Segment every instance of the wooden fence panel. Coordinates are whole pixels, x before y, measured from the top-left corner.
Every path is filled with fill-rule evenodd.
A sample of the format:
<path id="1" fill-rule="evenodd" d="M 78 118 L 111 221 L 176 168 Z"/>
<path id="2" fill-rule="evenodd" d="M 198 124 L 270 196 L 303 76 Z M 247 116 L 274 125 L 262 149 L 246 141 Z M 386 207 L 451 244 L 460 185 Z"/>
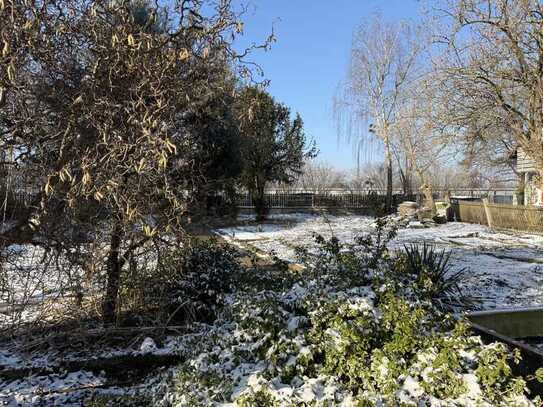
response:
<path id="1" fill-rule="evenodd" d="M 454 211 L 455 220 L 468 223 L 473 223 L 477 224 L 488 225 L 485 211 L 484 206 L 482 202 L 477 202 L 465 201 L 457 200 L 459 201 L 454 201 L 452 206 Z"/>
<path id="2" fill-rule="evenodd" d="M 487 203 L 487 207 L 491 220 L 492 227 L 499 229 L 508 229 L 528 232 L 543 233 L 543 208 L 532 207 L 491 203 Z M 489 224 L 485 210 L 485 206 L 483 202 L 475 202 L 456 200 L 451 204 L 457 221 L 487 225 Z"/>
<path id="3" fill-rule="evenodd" d="M 543 209 L 532 207 L 492 204 L 488 204 L 493 226 L 497 228 L 508 229 L 512 229 L 533 232 L 543 232 Z"/>

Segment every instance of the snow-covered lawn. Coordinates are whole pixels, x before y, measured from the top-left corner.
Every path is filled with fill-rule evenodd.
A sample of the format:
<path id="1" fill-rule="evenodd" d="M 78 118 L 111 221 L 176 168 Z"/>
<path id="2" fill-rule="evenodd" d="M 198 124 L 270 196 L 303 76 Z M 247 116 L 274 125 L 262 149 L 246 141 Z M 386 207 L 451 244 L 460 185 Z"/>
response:
<path id="1" fill-rule="evenodd" d="M 478 308 L 500 308 L 543 304 L 543 236 L 493 231 L 484 226 L 456 223 L 427 227 L 413 221 L 408 226 L 399 228 L 397 238 L 391 243 L 392 249 L 400 249 L 406 244 L 427 242 L 452 252 L 453 269 L 469 269 L 462 287 L 473 297 L 479 299 Z M 260 341 L 252 343 L 259 336 L 245 338 L 251 330 L 243 331 L 243 337 L 237 337 L 238 330 L 232 331 L 232 321 L 220 321 L 215 325 L 203 326 L 192 335 L 170 336 L 156 344 L 142 336 L 128 347 L 66 351 L 59 353 L 52 350 L 20 352 L 15 346 L 0 345 L 0 369 L 53 368 L 60 363 L 90 356 L 102 358 L 119 355 L 134 354 L 181 355 L 187 358 L 186 366 L 208 369 L 207 358 L 216 354 L 232 363 L 228 356 L 230 351 L 245 346 L 259 346 Z M 287 261 L 296 262 L 295 247 L 304 247 L 310 250 L 315 247 L 314 234 L 320 234 L 327 238 L 334 236 L 345 242 L 352 242 L 357 235 L 369 232 L 373 229 L 375 219 L 362 216 L 323 216 L 300 214 L 273 216 L 270 221 L 261 225 L 252 224 L 249 218 L 242 218 L 239 226 L 219 229 L 215 232 L 233 243 L 251 246 L 263 252 L 272 253 Z M 118 387 L 105 374 L 84 370 L 70 371 L 54 368 L 54 372 L 45 371 L 20 379 L 0 379 L 0 404 L 12 406 L 53 405 L 79 405 L 92 394 L 109 395 L 121 395 L 134 394 L 140 389 L 152 390 L 163 385 L 160 375 L 155 374 L 141 379 L 126 388 Z M 18 279 L 9 279 L 9 284 L 21 289 L 24 298 L 41 299 L 54 295 L 65 279 L 63 275 L 55 275 L 51 281 L 43 278 L 45 270 L 32 269 L 19 263 L 20 271 L 28 271 Z M 284 394 L 285 398 L 315 400 L 315 394 L 325 393 L 310 388 L 331 389 L 327 381 L 319 382 L 321 376 L 285 385 L 280 381 L 266 383 L 274 392 Z M 217 363 L 220 375 L 239 375 L 242 379 L 233 392 L 251 390 L 250 380 L 260 380 L 258 372 L 263 361 L 232 367 L 232 372 Z M 286 336 L 294 344 L 300 342 L 306 327 L 297 325 L 305 317 L 282 315 L 285 319 Z M 244 313 L 268 312 L 268 307 L 258 307 L 250 301 L 239 308 Z M 195 393 L 196 379 L 190 373 L 185 379 L 186 390 Z M 296 284 L 288 293 L 271 293 L 282 302 L 300 287 Z M 403 388 L 407 395 L 416 390 L 407 379 Z M 218 343 L 206 350 L 206 339 L 217 337 Z M 179 371 L 173 367 L 163 371 L 164 375 Z M 238 297 L 243 299 L 245 294 L 237 292 L 230 301 Z M 0 314 L 0 321 L 10 317 L 9 313 Z M 254 293 L 248 293 L 247 298 L 253 301 Z M 466 380 L 474 375 L 470 373 L 462 376 Z M 296 348 L 294 354 L 306 355 Z M 471 405 L 469 400 L 461 405 Z M 257 388 L 262 385 L 255 381 Z"/>
<path id="2" fill-rule="evenodd" d="M 463 284 L 463 288 L 473 297 L 479 301 L 478 308 L 490 309 L 543 304 L 543 236 L 491 230 L 486 226 L 454 222 L 425 228 L 419 222 L 412 222 L 406 227 L 399 228 L 397 237 L 392 243 L 392 249 L 399 249 L 405 245 L 426 242 L 451 251 L 451 262 L 454 269 L 467 268 L 469 278 Z M 323 216 L 304 214 L 289 214 L 270 217 L 270 222 L 259 225 L 249 224 L 216 230 L 217 234 L 228 240 L 251 246 L 261 251 L 274 254 L 279 258 L 289 261 L 296 261 L 295 248 L 299 246 L 311 249 L 314 244 L 314 235 L 319 234 L 327 238 L 333 236 L 344 242 L 352 242 L 357 235 L 369 232 L 373 229 L 374 218 L 362 216 Z"/>

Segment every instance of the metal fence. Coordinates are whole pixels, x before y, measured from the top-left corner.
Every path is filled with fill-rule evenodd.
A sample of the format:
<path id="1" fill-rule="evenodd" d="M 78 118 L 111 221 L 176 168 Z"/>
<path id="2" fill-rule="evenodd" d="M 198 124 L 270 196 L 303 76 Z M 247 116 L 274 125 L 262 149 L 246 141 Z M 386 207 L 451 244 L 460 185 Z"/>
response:
<path id="1" fill-rule="evenodd" d="M 39 190 L 36 184 L 39 178 L 25 172 L 15 169 L 13 165 L 4 164 L 0 164 L 0 220 L 4 220 L 8 218 L 16 217 L 25 211 L 34 199 Z"/>
<path id="2" fill-rule="evenodd" d="M 335 190 L 326 192 L 291 191 L 271 191 L 265 194 L 265 200 L 267 207 L 272 209 L 305 208 L 337 208 L 358 209 L 372 207 L 385 203 L 386 195 L 386 190 L 370 190 L 348 191 Z M 433 199 L 442 200 L 451 197 L 464 198 L 472 200 L 480 200 L 487 197 L 491 202 L 498 203 L 512 204 L 515 191 L 510 189 L 497 190 L 469 189 L 460 189 L 456 190 L 435 190 Z M 423 202 L 422 193 L 406 195 L 396 190 L 393 195 L 393 203 L 396 206 L 405 200 Z M 239 208 L 250 208 L 254 207 L 251 195 L 247 193 L 238 194 L 237 200 Z"/>
<path id="3" fill-rule="evenodd" d="M 310 209 L 314 208 L 375 209 L 385 204 L 386 190 L 376 189 L 353 190 L 337 189 L 335 190 L 314 191 L 302 190 L 271 190 L 266 193 L 265 200 L 269 209 Z M 38 191 L 36 187 L 36 179 L 28 174 L 14 170 L 6 166 L 0 166 L 0 208 L 3 212 L 7 211 L 12 213 L 24 210 L 33 199 Z M 488 198 L 490 202 L 497 204 L 513 204 L 515 189 L 483 189 L 473 188 L 451 189 L 443 189 L 435 188 L 434 193 L 435 200 L 442 200 L 452 197 L 474 200 Z M 414 201 L 421 203 L 423 199 L 421 194 L 404 195 L 401 190 L 393 190 L 393 205 L 396 206 L 407 200 Z M 250 193 L 241 193 L 236 196 L 237 206 L 242 209 L 249 209 L 254 207 Z"/>
<path id="4" fill-rule="evenodd" d="M 310 193 L 292 193 L 267 193 L 264 197 L 267 208 L 286 208 L 284 209 L 294 208 L 305 209 L 326 207 L 329 208 L 339 208 L 358 209 L 372 207 L 381 204 L 385 202 L 385 196 L 373 193 L 343 194 L 322 193 L 318 194 Z M 241 208 L 250 208 L 254 207 L 253 201 L 251 195 L 247 193 L 238 195 L 238 206 Z M 396 200 L 400 199 L 399 195 L 395 195 Z"/>
<path id="5" fill-rule="evenodd" d="M 386 196 L 374 193 L 344 194 L 332 194 L 322 193 L 318 194 L 304 193 L 299 193 L 295 194 L 289 193 L 273 193 L 265 195 L 266 204 L 268 208 L 289 209 L 296 208 L 300 209 L 323 208 L 364 209 L 371 208 L 375 208 L 385 204 Z M 242 194 L 238 200 L 240 208 L 251 208 L 254 206 L 250 194 Z M 403 201 L 416 199 L 416 196 L 407 196 L 400 194 L 393 194 L 393 205 L 397 205 Z"/>

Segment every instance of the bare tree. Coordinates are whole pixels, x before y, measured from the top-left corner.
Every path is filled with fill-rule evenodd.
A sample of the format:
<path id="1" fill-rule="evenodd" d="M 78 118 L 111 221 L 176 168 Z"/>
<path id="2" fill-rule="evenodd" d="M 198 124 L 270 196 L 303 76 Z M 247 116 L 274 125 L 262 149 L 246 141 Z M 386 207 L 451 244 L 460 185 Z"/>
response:
<path id="1" fill-rule="evenodd" d="M 413 166 L 409 158 L 398 143 L 392 143 L 392 152 L 396 162 L 396 166 L 399 179 L 403 193 L 408 196 L 412 195 L 413 191 Z"/>
<path id="2" fill-rule="evenodd" d="M 420 189 L 424 195 L 426 206 L 432 211 L 432 216 L 436 216 L 436 207 L 433 196 L 434 190 L 432 172 L 446 163 L 450 156 L 451 137 L 446 133 L 441 132 L 438 123 L 442 113 L 440 107 L 435 103 L 437 90 L 435 86 L 438 82 L 432 72 L 413 83 L 411 87 L 410 97 L 405 99 L 399 111 L 395 129 L 397 144 L 409 161 L 411 167 L 418 178 Z"/>
<path id="3" fill-rule="evenodd" d="M 387 178 L 385 165 L 382 163 L 366 163 L 351 171 L 349 179 L 349 185 L 352 190 L 375 190 L 382 191 L 386 190 L 387 182 Z"/>
<path id="4" fill-rule="evenodd" d="M 474 1 L 470 0 L 450 0 L 443 2 L 436 15 L 445 18 L 441 27 L 450 27 L 450 33 L 437 37 L 447 46 L 444 56 L 436 61 L 436 66 L 443 76 L 442 95 L 439 102 L 448 116 L 445 120 L 461 142 L 476 153 L 479 146 L 490 147 L 499 154 L 491 160 L 506 163 L 512 151 L 520 147 L 535 161 L 539 172 L 539 183 L 543 173 L 543 4 L 537 0 L 525 0 L 519 1 L 497 0 Z"/>
<path id="5" fill-rule="evenodd" d="M 336 120 L 344 125 L 349 137 L 356 137 L 360 140 L 367 140 L 375 135 L 382 143 L 384 148 L 387 178 L 387 189 L 386 210 L 390 212 L 392 204 L 393 164 L 393 154 L 392 147 L 393 129 L 397 121 L 398 110 L 409 84 L 417 74 L 417 64 L 424 41 L 416 37 L 413 28 L 406 23 L 388 24 L 377 15 L 372 21 L 362 23 L 353 35 L 350 66 L 347 77 L 334 103 Z M 369 132 L 364 131 L 359 134 L 351 134 L 356 128 L 351 125 L 353 121 L 357 122 L 369 123 Z M 365 148 L 366 142 L 359 142 L 358 147 Z"/>
<path id="6" fill-rule="evenodd" d="M 489 185 L 493 185 L 497 187 L 500 185 L 513 185 L 518 186 L 520 190 L 524 190 L 524 174 L 518 172 L 515 158 L 517 154 L 516 149 L 517 144 L 512 133 L 500 134 L 498 128 L 495 133 L 491 134 L 478 132 L 477 134 L 471 134 L 461 146 L 463 150 L 464 157 L 461 163 L 464 166 L 479 174 L 486 180 Z"/>
<path id="7" fill-rule="evenodd" d="M 330 164 L 323 162 L 317 162 L 312 160 L 306 162 L 303 167 L 303 172 L 294 185 L 295 189 L 296 188 L 315 193 L 322 193 L 333 188 L 343 188 L 346 184 L 346 177 L 345 173 L 339 170 Z"/>

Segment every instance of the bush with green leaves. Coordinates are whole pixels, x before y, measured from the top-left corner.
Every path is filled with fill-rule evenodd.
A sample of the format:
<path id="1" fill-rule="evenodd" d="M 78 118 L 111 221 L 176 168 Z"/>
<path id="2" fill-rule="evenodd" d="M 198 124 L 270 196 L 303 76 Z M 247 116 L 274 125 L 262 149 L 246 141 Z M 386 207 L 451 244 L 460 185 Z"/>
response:
<path id="1" fill-rule="evenodd" d="M 358 286 L 368 284 L 372 281 L 381 281 L 380 275 L 383 268 L 388 269 L 391 259 L 388 249 L 389 242 L 396 237 L 397 231 L 396 225 L 391 218 L 378 218 L 375 222 L 373 232 L 355 236 L 353 243 L 340 242 L 338 238 L 334 236 L 328 239 L 318 234 L 314 235 L 315 248 L 311 251 L 303 247 L 296 248 L 298 262 L 305 266 L 308 274 L 314 278 L 338 287 L 343 286 Z"/>
<path id="2" fill-rule="evenodd" d="M 169 309 L 174 313 L 176 308 L 188 306 L 193 309 L 193 314 L 213 316 L 218 307 L 222 305 L 226 294 L 231 293 L 234 288 L 234 282 L 241 269 L 238 250 L 230 246 L 220 244 L 214 240 L 196 240 L 185 248 L 179 249 L 163 260 L 158 266 L 160 284 L 164 287 L 165 298 L 169 305 Z"/>
<path id="3" fill-rule="evenodd" d="M 410 304 L 391 293 L 378 294 L 366 286 L 338 292 L 328 291 L 309 280 L 307 286 L 296 285 L 288 293 L 263 292 L 256 296 L 236 295 L 228 309 L 228 316 L 215 325 L 204 341 L 199 342 L 183 366 L 175 384 L 173 405 L 211 405 L 215 402 L 234 402 L 242 406 L 375 405 L 380 401 L 384 405 L 446 405 L 533 406 L 525 395 L 525 381 L 512 375 L 508 364 L 514 356 L 502 345 L 483 345 L 479 338 L 468 335 L 465 325 L 449 320 L 444 322 L 436 319 L 422 307 Z"/>
<path id="4" fill-rule="evenodd" d="M 429 307 L 442 311 L 448 311 L 473 304 L 473 300 L 462 292 L 460 283 L 465 276 L 465 269 L 454 270 L 450 261 L 451 253 L 428 244 L 404 246 L 402 251 L 389 251 L 390 243 L 397 235 L 397 227 L 392 218 L 380 218 L 375 221 L 373 232 L 355 237 L 352 243 L 344 243 L 333 237 L 326 239 L 319 235 L 315 235 L 315 248 L 310 251 L 305 248 L 297 248 L 298 261 L 305 265 L 316 279 L 325 279 L 336 286 L 353 284 L 357 285 L 370 284 L 376 285 L 385 284 L 395 290 L 396 294 L 414 302 L 424 302 Z"/>
<path id="5" fill-rule="evenodd" d="M 238 290 L 227 297 L 226 305 L 213 325 L 207 327 L 197 341 L 187 345 L 187 360 L 181 367 L 167 401 L 176 406 L 230 403 L 240 406 L 372 406 L 376 405 L 427 406 L 535 406 L 539 399 L 530 400 L 526 390 L 526 380 L 513 375 L 510 365 L 518 362 L 519 356 L 501 344 L 484 345 L 479 338 L 471 335 L 466 324 L 431 306 L 426 298 L 413 298 L 420 293 L 412 288 L 407 295 L 390 276 L 398 259 L 386 249 L 386 240 L 395 233 L 388 231 L 385 220 L 376 223 L 379 232 L 372 236 L 359 238 L 355 244 L 367 246 L 367 250 L 353 251 L 354 245 L 345 246 L 336 239 L 319 239 L 320 247 L 313 253 L 305 252 L 305 268 L 288 289 L 274 290 Z"/>
<path id="6" fill-rule="evenodd" d="M 154 323 L 169 324 L 174 324 L 192 321 L 212 321 L 215 317 L 217 310 L 222 307 L 226 295 L 234 291 L 235 283 L 241 273 L 242 267 L 239 261 L 239 251 L 231 246 L 220 244 L 214 239 L 207 240 L 194 240 L 181 247 L 165 250 L 157 260 L 148 262 L 145 268 L 126 271 L 133 274 L 123 279 L 127 283 L 121 288 L 126 291 L 122 297 L 130 299 L 141 312 L 143 318 L 152 318 Z"/>

